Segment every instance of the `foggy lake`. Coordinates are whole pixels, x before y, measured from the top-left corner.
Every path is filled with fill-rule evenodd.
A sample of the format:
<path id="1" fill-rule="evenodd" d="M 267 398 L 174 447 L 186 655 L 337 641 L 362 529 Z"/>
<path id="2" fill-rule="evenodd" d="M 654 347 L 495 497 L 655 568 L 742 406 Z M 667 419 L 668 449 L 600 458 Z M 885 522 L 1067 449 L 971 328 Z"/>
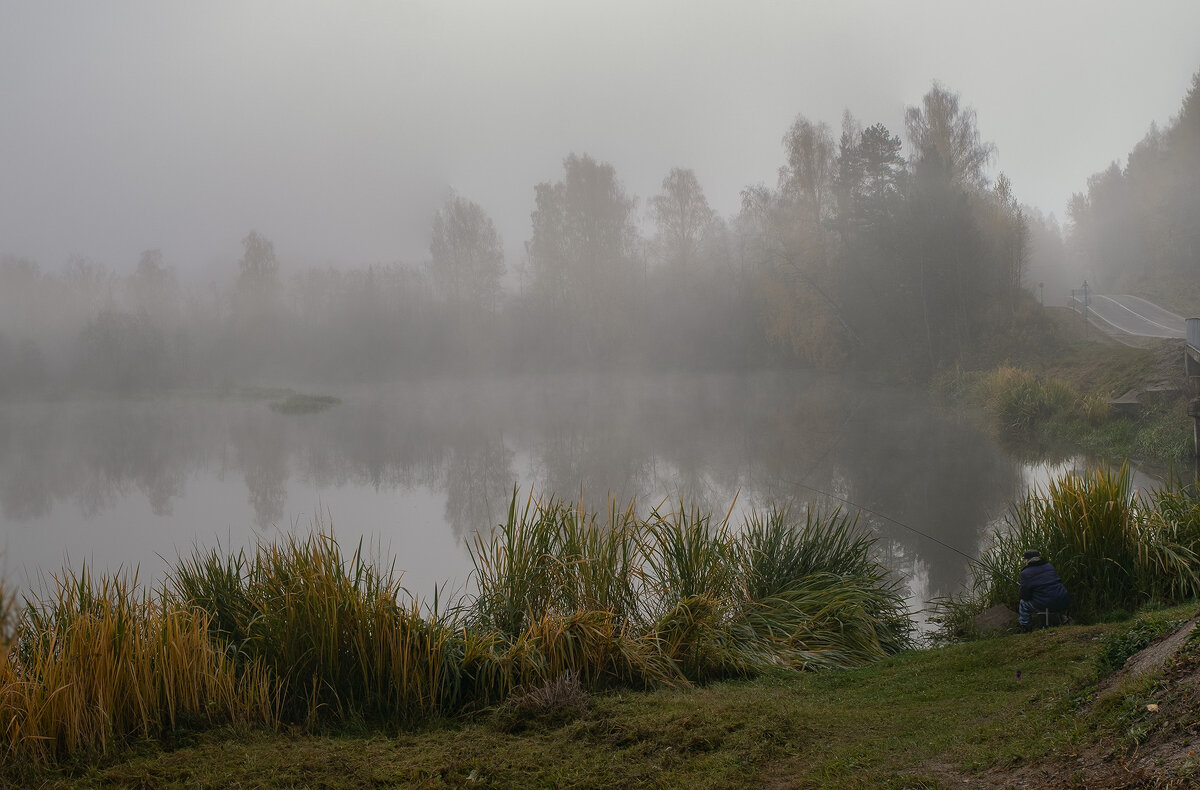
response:
<path id="1" fill-rule="evenodd" d="M 407 382 L 336 393 L 343 403 L 321 414 L 287 415 L 272 412 L 263 398 L 202 396 L 16 403 L 0 406 L 0 517 L 4 573 L 10 584 L 34 586 L 65 565 L 77 570 L 85 561 L 94 571 L 137 568 L 143 584 L 161 579 L 168 562 L 198 546 L 238 548 L 329 523 L 347 552 L 357 546 L 404 573 L 404 587 L 423 598 L 443 583 L 448 591 L 464 590 L 471 566 L 467 546 L 475 532 L 503 520 L 513 491 L 584 501 L 590 510 L 604 510 L 610 496 L 623 505 L 636 496 L 639 511 L 682 500 L 722 518 L 733 505 L 733 524 L 749 511 L 776 506 L 862 509 L 860 524 L 875 531 L 881 556 L 907 585 L 913 606 L 961 589 L 968 563 L 1011 502 L 1053 470 L 1016 461 L 971 424 L 934 406 L 923 391 L 874 386 L 814 372 L 723 375 L 564 376 Z"/>

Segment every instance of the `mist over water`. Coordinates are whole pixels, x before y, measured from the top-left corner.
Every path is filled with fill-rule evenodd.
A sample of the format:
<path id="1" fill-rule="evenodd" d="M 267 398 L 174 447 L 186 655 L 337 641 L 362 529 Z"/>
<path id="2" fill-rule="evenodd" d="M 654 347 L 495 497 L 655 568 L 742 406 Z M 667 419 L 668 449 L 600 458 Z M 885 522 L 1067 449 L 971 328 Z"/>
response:
<path id="1" fill-rule="evenodd" d="M 877 549 L 908 587 L 913 606 L 958 590 L 966 578 L 967 560 L 1038 473 L 1000 450 L 980 431 L 937 409 L 925 394 L 823 374 L 765 372 L 753 374 L 562 375 L 407 382 L 338 392 L 343 403 L 321 414 L 286 415 L 273 412 L 261 398 L 201 396 L 0 405 L 0 523 L 5 574 L 13 584 L 37 586 L 40 576 L 86 562 L 96 571 L 138 567 L 143 584 L 160 580 L 169 562 L 195 545 L 239 549 L 282 532 L 303 532 L 330 522 L 344 547 L 357 545 L 404 573 L 405 585 L 413 595 L 430 596 L 438 583 L 459 591 L 468 583 L 468 544 L 474 534 L 503 520 L 513 491 L 582 501 L 589 510 L 605 510 L 610 496 L 621 506 L 636 498 L 640 512 L 681 500 L 723 518 L 732 505 L 734 525 L 745 513 L 775 505 L 803 514 L 804 507 L 863 509 L 860 523 L 878 535 Z"/>

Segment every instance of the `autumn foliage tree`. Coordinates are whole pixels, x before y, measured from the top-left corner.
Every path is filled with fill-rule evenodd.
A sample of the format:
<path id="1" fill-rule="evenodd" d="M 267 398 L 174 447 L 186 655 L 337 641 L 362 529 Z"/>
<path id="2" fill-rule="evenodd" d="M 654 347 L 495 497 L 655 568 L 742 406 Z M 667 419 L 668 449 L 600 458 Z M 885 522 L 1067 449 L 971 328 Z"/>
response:
<path id="1" fill-rule="evenodd" d="M 480 206 L 457 195 L 452 195 L 434 217 L 430 244 L 429 277 L 442 308 L 448 346 L 446 351 L 470 366 L 475 366 L 493 353 L 495 320 L 505 265 L 503 243 L 491 219 Z"/>

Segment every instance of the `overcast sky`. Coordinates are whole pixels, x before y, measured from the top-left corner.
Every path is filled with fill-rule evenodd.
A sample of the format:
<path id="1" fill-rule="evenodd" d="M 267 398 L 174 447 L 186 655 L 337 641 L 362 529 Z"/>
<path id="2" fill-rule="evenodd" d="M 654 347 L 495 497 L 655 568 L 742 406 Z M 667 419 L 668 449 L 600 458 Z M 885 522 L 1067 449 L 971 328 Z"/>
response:
<path id="1" fill-rule="evenodd" d="M 513 268 L 529 229 L 535 183 L 562 178 L 562 158 L 574 151 L 611 163 L 641 212 L 671 167 L 694 168 L 715 209 L 727 216 L 738 210 L 740 189 L 757 182 L 775 186 L 783 133 L 799 113 L 837 129 L 846 108 L 865 124 L 881 122 L 903 135 L 903 113 L 938 80 L 976 110 L 982 136 L 998 146 L 994 172 L 1007 172 L 1021 200 L 1062 218 L 1068 196 L 1086 188 L 1086 177 L 1123 158 L 1155 121 L 1162 126 L 1175 115 L 1200 63 L 1200 2 L 853 1 L 765 2 L 738 0 L 559 2 L 523 0 L 480 2 L 75 2 L 0 0 L 0 253 L 31 257 L 52 272 L 78 254 L 125 274 L 144 250 L 156 247 L 184 271 L 220 278 L 236 268 L 241 239 L 252 228 L 272 239 L 285 270 L 323 264 L 421 263 L 427 255 L 430 217 L 451 189 L 481 205 L 500 227 Z"/>

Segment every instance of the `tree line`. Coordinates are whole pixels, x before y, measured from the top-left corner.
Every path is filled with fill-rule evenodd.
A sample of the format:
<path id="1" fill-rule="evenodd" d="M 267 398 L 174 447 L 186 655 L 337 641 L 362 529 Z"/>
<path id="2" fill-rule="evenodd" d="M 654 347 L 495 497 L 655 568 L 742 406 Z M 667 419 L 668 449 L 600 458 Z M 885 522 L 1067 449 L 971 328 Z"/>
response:
<path id="1" fill-rule="evenodd" d="M 429 257 L 421 266 L 394 265 L 285 272 L 269 239 L 251 230 L 226 286 L 186 287 L 160 250 L 148 250 L 127 277 L 78 258 L 55 276 L 33 262 L 9 257 L 0 262 L 0 396 L 67 388 L 120 391 L 243 383 L 335 382 L 486 371 L 539 371 L 631 365 L 644 368 L 723 369 L 769 365 L 882 365 L 922 374 L 964 359 L 1032 320 L 1029 262 L 1061 242 L 1055 225 L 1022 208 L 1007 177 L 986 175 L 995 149 L 980 136 L 974 111 L 937 83 L 905 116 L 906 141 L 881 123 L 865 125 L 846 112 L 839 131 L 800 116 L 785 132 L 778 184 L 746 187 L 738 213 L 725 219 L 713 210 L 693 169 L 673 168 L 645 204 L 646 228 L 613 165 L 579 153 L 565 157 L 560 178 L 535 185 L 530 232 L 520 261 L 506 261 L 502 239 L 485 209 L 464 196 L 451 195 L 431 221 Z"/>
<path id="2" fill-rule="evenodd" d="M 1177 116 L 1161 129 L 1155 124 L 1128 156 L 1124 168 L 1114 161 L 1109 167 L 1089 178 L 1086 191 L 1074 194 L 1068 206 L 1068 251 L 1081 271 L 1099 288 L 1109 292 L 1142 291 L 1153 295 L 1170 294 L 1200 305 L 1196 276 L 1200 271 L 1200 73 L 1196 73 Z"/>

